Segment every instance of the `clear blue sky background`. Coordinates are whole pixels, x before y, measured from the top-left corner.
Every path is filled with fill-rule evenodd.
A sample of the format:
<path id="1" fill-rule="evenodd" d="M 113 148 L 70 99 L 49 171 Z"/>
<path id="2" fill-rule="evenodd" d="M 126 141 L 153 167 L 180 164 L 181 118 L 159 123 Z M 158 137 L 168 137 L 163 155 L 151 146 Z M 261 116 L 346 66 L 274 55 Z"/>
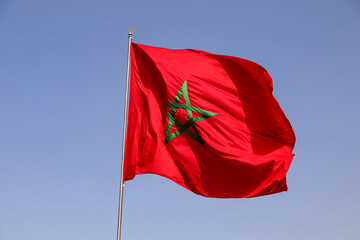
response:
<path id="1" fill-rule="evenodd" d="M 134 42 L 170 48 L 194 48 L 216 53 L 243 57 L 259 63 L 269 71 L 274 81 L 274 93 L 295 130 L 297 141 L 294 151 L 296 155 L 288 174 L 289 191 L 271 196 L 249 199 L 209 199 L 193 194 L 167 179 L 154 175 L 139 176 L 125 185 L 123 227 L 123 240 L 195 239 L 258 240 L 319 240 L 360 240 L 360 59 L 360 4 L 359 0 L 287 1 L 172 1 L 168 0 L 158 1 L 92 1 L 68 0 L 58 1 L 0 0 L 0 240 L 13 240 L 116 239 L 117 216 L 127 49 L 127 26 L 132 25 L 135 31 Z"/>

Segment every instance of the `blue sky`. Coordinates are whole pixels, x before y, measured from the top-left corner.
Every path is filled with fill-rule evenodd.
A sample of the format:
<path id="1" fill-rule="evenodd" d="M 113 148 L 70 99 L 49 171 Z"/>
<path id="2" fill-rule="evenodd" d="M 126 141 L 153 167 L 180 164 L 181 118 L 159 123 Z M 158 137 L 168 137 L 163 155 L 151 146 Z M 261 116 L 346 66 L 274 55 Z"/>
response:
<path id="1" fill-rule="evenodd" d="M 176 49 L 191 48 L 240 57 L 254 61 L 265 67 L 273 78 L 275 95 L 294 128 L 297 138 L 293 163 L 288 174 L 289 192 L 251 199 L 209 199 L 193 194 L 167 179 L 154 175 L 139 176 L 125 184 L 123 227 L 123 240 L 150 239 L 222 239 L 331 240 L 345 239 L 354 240 L 360 238 L 360 130 L 359 126 L 360 118 L 360 4 L 358 0 L 326 1 L 131 1 L 39 1 L 1 0 L 0 8 L 0 240 L 116 239 L 117 214 L 127 50 L 127 26 L 131 25 L 135 31 L 133 42 Z"/>

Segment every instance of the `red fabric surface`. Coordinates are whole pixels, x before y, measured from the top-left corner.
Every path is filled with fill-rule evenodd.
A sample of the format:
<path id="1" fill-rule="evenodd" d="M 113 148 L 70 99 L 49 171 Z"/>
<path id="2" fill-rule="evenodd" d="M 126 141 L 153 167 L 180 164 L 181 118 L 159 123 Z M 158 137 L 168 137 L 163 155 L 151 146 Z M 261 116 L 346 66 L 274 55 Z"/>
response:
<path id="1" fill-rule="evenodd" d="M 230 198 L 251 197 L 275 193 L 287 190 L 286 175 L 292 161 L 295 136 L 290 124 L 272 93 L 272 79 L 265 69 L 256 63 L 240 58 L 214 54 L 197 50 L 174 50 L 131 43 L 131 72 L 129 109 L 125 156 L 124 181 L 133 179 L 138 174 L 151 173 L 161 175 L 194 192 L 207 197 Z M 186 128 L 201 138 L 203 145 L 184 131 L 177 136 L 165 144 L 166 130 L 169 124 L 168 111 L 170 114 L 173 108 L 168 106 L 168 102 L 172 103 L 176 102 L 175 98 L 185 81 L 191 106 L 216 114 L 203 120 L 194 122 L 195 129 L 191 126 Z M 174 118 L 183 125 L 189 121 L 186 109 L 176 108 Z M 169 135 L 180 129 L 172 124 Z M 185 96 L 182 94 L 178 103 L 185 105 Z M 193 111 L 193 117 L 200 117 L 201 113 Z"/>

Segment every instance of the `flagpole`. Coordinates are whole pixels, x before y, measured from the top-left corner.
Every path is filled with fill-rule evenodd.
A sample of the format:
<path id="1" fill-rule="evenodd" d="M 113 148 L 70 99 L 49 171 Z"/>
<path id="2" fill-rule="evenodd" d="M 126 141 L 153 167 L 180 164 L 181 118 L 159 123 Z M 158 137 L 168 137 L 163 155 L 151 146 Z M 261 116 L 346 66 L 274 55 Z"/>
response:
<path id="1" fill-rule="evenodd" d="M 123 135 L 122 157 L 121 166 L 121 170 L 120 191 L 119 198 L 118 217 L 117 236 L 117 240 L 121 240 L 121 234 L 122 212 L 123 199 L 124 181 L 124 160 L 125 152 L 126 130 L 127 125 L 128 105 L 128 97 L 129 89 L 130 67 L 130 62 L 131 44 L 133 32 L 133 30 L 131 26 L 129 26 L 128 31 L 128 54 L 127 63 L 126 84 L 126 88 L 125 101 L 124 114 Z"/>

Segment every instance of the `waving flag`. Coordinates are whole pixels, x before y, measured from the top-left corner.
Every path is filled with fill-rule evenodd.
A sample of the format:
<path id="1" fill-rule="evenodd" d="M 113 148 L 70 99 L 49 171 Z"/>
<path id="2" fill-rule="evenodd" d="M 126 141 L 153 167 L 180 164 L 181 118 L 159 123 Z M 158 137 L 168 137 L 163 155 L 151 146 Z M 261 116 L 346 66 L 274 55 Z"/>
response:
<path id="1" fill-rule="evenodd" d="M 151 173 L 161 175 L 194 192 L 207 197 L 230 198 L 251 197 L 276 193 L 287 190 L 286 175 L 293 158 L 292 152 L 295 144 L 295 135 L 289 122 L 272 93 L 272 79 L 265 69 L 256 63 L 240 58 L 214 54 L 197 50 L 174 50 L 131 43 L 131 71 L 128 121 L 124 169 L 124 181 L 133 179 L 138 174 Z"/>

